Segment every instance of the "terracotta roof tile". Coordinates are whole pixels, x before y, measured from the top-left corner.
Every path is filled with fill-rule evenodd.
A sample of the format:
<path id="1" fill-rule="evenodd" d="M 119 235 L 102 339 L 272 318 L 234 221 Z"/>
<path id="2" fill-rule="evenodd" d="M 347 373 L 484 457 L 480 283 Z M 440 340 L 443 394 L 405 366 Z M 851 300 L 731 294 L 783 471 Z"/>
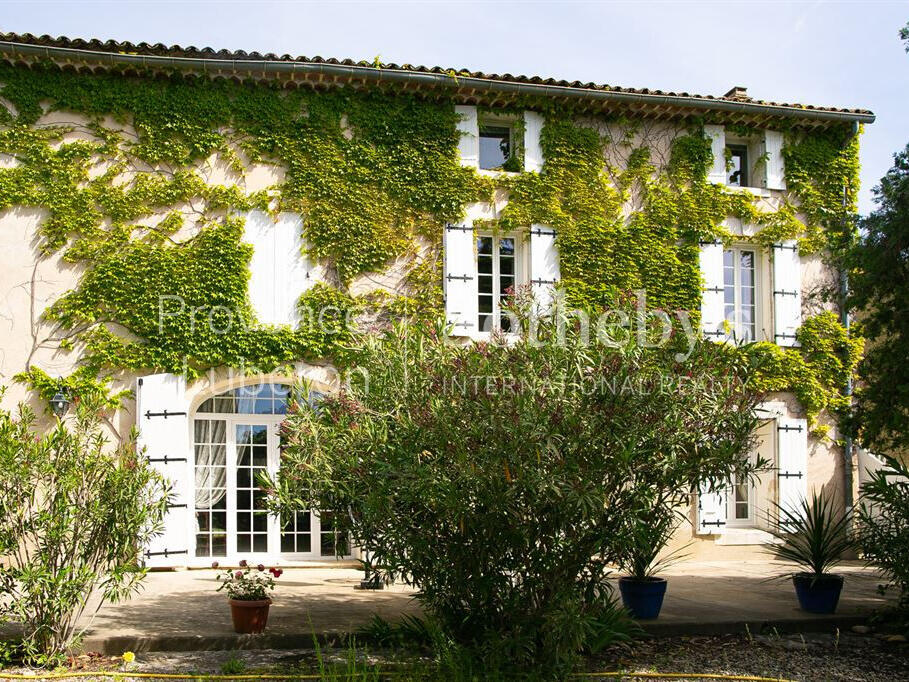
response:
<path id="1" fill-rule="evenodd" d="M 873 113 L 865 109 L 824 107 L 794 103 L 783 103 L 745 98 L 694 94 L 645 88 L 628 88 L 605 84 L 585 83 L 532 76 L 490 73 L 419 65 L 387 63 L 376 64 L 368 61 L 330 58 L 267 54 L 237 50 L 173 46 L 166 46 L 161 43 L 150 44 L 146 42 L 135 44 L 128 42 L 75 39 L 45 35 L 37 36 L 30 34 L 0 33 L 0 43 L 5 43 L 53 48 L 85 50 L 115 54 L 149 55 L 165 57 L 260 62 L 294 62 L 304 64 L 326 64 L 363 68 L 375 73 L 384 70 L 431 74 L 453 74 L 458 77 L 503 83 L 531 84 L 579 90 L 599 91 L 712 101 L 727 101 L 765 107 L 773 107 L 852 115 L 858 119 L 873 120 Z"/>

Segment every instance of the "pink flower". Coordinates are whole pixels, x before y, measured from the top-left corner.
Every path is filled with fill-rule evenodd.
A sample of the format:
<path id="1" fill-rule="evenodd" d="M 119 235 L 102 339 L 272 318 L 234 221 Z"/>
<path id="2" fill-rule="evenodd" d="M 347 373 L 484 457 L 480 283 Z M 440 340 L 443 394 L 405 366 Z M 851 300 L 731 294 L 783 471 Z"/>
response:
<path id="1" fill-rule="evenodd" d="M 239 562 L 239 566 L 244 568 L 247 567 L 248 564 L 246 560 L 242 560 Z"/>
<path id="2" fill-rule="evenodd" d="M 219 562 L 215 561 L 214 561 L 211 566 L 211 568 L 216 569 L 219 567 Z"/>
<path id="3" fill-rule="evenodd" d="M 236 571 L 234 575 L 235 579 L 239 580 L 243 578 L 243 572 L 238 570 L 239 571 Z"/>

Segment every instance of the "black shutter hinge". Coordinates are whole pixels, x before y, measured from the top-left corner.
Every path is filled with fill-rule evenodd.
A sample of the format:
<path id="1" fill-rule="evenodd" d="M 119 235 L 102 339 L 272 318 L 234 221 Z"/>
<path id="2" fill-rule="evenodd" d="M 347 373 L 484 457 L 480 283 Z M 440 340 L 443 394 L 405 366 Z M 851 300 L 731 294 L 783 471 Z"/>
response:
<path id="1" fill-rule="evenodd" d="M 800 432 L 804 429 L 800 426 L 795 427 L 787 425 L 777 427 L 778 431 L 793 431 Z"/>
<path id="2" fill-rule="evenodd" d="M 187 458 L 171 458 L 166 455 L 162 458 L 149 458 L 147 462 L 161 462 L 167 464 L 171 462 L 188 462 Z"/>
<path id="3" fill-rule="evenodd" d="M 532 228 L 529 233 L 533 235 L 544 236 L 552 236 L 554 239 L 558 234 L 553 230 L 546 230 L 539 228 Z"/>
<path id="4" fill-rule="evenodd" d="M 802 472 L 795 473 L 785 472 L 780 471 L 777 475 L 782 478 L 796 478 L 800 479 L 804 476 Z"/>
<path id="5" fill-rule="evenodd" d="M 535 279 L 531 279 L 530 282 L 532 284 L 537 284 L 541 285 L 546 284 L 557 284 L 559 280 L 551 280 Z"/>
<path id="6" fill-rule="evenodd" d="M 797 297 L 799 294 L 799 292 L 795 291 L 777 290 L 773 291 L 774 295 L 785 296 L 790 296 Z"/>
<path id="7" fill-rule="evenodd" d="M 146 418 L 159 417 L 164 417 L 166 420 L 168 417 L 179 416 L 185 416 L 188 414 L 185 412 L 171 412 L 166 409 L 161 412 L 154 412 L 148 411 L 144 414 Z"/>
<path id="8" fill-rule="evenodd" d="M 468 232 L 468 231 L 472 232 L 474 228 L 470 227 L 461 225 L 455 225 L 447 223 L 444 229 L 447 230 L 461 231 Z"/>
<path id="9" fill-rule="evenodd" d="M 446 279 L 450 281 L 452 280 L 469 281 L 474 279 L 474 276 L 463 275 L 457 276 L 459 275 L 446 275 Z"/>
<path id="10" fill-rule="evenodd" d="M 145 552 L 145 556 L 148 558 L 155 556 L 163 556 L 166 558 L 169 556 L 173 555 L 188 554 L 188 550 L 170 550 L 166 549 L 160 552 Z"/>
<path id="11" fill-rule="evenodd" d="M 798 245 L 792 246 L 787 246 L 778 244 L 774 244 L 770 247 L 773 249 L 784 250 L 790 250 L 796 252 L 798 251 Z"/>

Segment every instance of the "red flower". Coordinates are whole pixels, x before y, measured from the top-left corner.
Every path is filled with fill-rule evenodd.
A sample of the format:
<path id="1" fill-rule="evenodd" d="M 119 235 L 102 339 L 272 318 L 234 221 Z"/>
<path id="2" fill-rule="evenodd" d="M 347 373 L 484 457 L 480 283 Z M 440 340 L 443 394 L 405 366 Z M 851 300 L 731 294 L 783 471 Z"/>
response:
<path id="1" fill-rule="evenodd" d="M 216 569 L 219 567 L 219 562 L 215 561 L 214 561 L 211 566 L 211 568 Z"/>
<path id="2" fill-rule="evenodd" d="M 248 564 L 246 560 L 242 560 L 239 562 L 239 566 L 244 568 L 247 567 Z"/>
<path id="3" fill-rule="evenodd" d="M 260 571 L 260 572 L 265 570 L 265 568 L 263 564 L 258 564 L 257 566 L 257 570 Z"/>
<path id="4" fill-rule="evenodd" d="M 238 571 L 235 572 L 234 577 L 238 580 L 242 579 L 243 577 L 243 572 L 238 570 Z"/>

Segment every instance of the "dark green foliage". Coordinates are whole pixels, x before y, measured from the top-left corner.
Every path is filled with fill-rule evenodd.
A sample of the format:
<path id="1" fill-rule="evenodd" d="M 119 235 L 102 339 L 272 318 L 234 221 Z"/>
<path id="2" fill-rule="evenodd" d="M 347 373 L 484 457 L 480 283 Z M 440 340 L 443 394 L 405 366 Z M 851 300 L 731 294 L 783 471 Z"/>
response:
<path id="1" fill-rule="evenodd" d="M 586 343 L 570 324 L 564 328 L 564 343 L 559 342 L 559 324 L 540 323 L 539 340 L 459 346 L 443 340 L 439 329 L 398 326 L 383 336 L 364 339 L 348 393 L 326 399 L 318 413 L 293 409 L 283 427 L 283 459 L 278 481 L 271 486 L 288 507 L 345 510 L 356 543 L 365 543 L 374 567 L 420 588 L 419 600 L 453 641 L 480 659 L 557 669 L 569 664 L 596 632 L 604 607 L 611 599 L 607 567 L 626 554 L 626 516 L 657 490 L 668 507 L 687 502 L 692 484 L 725 481 L 752 445 L 754 395 L 746 390 L 737 353 L 711 342 L 698 343 L 689 361 L 680 364 L 669 349 L 612 348 Z"/>
<path id="2" fill-rule="evenodd" d="M 869 481 L 861 486 L 862 503 L 859 509 L 859 543 L 864 559 L 880 569 L 900 591 L 900 602 L 903 608 L 909 610 L 909 467 L 900 460 L 888 457 L 886 467 L 873 473 Z"/>
<path id="3" fill-rule="evenodd" d="M 779 522 L 779 528 L 771 532 L 783 543 L 769 549 L 780 559 L 793 562 L 816 576 L 826 574 L 843 559 L 843 555 L 855 546 L 848 532 L 849 520 L 841 506 L 834 503 L 829 494 L 824 492 L 814 494 L 810 500 L 804 498 L 796 510 L 787 509 L 776 505 Z"/>
<path id="4" fill-rule="evenodd" d="M 27 661 L 42 665 L 59 663 L 81 632 L 77 623 L 94 589 L 102 603 L 123 600 L 138 590 L 146 571 L 140 564 L 140 550 L 161 529 L 168 502 L 165 482 L 137 452 L 130 438 L 111 452 L 99 422 L 98 409 L 104 405 L 96 396 L 88 395 L 76 405 L 75 417 L 42 435 L 34 430 L 34 415 L 23 406 L 18 414 L 0 411 L 0 556 L 5 557 L 0 570 L 0 587 L 4 596 L 0 606 L 0 616 L 24 626 L 22 654 Z"/>
<path id="5" fill-rule="evenodd" d="M 909 341 L 909 187 L 909 146 L 894 157 L 894 165 L 875 190 L 878 208 L 861 222 L 862 236 L 847 255 L 846 263 L 850 271 L 850 304 L 868 342 L 865 357 L 859 365 L 859 375 L 862 381 L 856 394 L 855 426 L 862 442 L 871 450 L 893 453 L 909 448 L 909 364 L 906 360 Z"/>

